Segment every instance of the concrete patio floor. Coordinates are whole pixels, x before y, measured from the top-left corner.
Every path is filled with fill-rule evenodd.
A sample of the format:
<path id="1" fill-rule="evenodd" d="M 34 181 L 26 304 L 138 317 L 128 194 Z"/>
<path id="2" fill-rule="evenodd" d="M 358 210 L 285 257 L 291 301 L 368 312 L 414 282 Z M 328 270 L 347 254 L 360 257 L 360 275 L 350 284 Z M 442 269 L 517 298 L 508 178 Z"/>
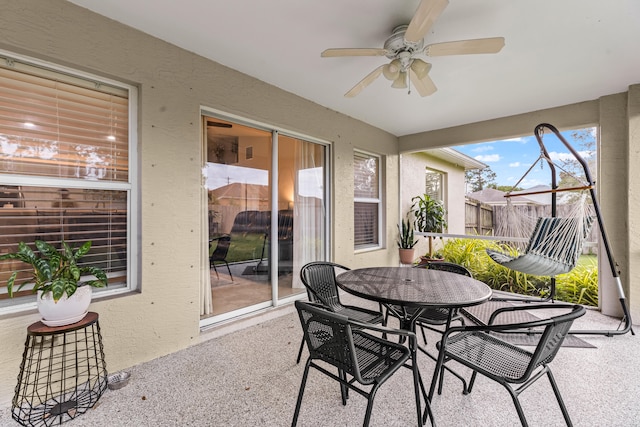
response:
<path id="1" fill-rule="evenodd" d="M 301 336 L 299 321 L 291 305 L 272 312 L 262 323 L 248 327 L 246 320 L 203 332 L 201 344 L 126 370 L 132 374 L 129 384 L 120 390 L 107 390 L 94 408 L 65 424 L 71 427 L 92 426 L 290 426 L 304 365 L 295 363 Z M 640 338 L 629 334 L 611 337 L 597 335 L 581 337 L 596 348 L 563 347 L 551 366 L 575 426 L 640 426 L 640 371 L 637 360 L 640 353 Z M 432 404 L 438 426 L 520 426 L 512 401 L 504 388 L 482 377 L 478 378 L 472 394 L 462 395 L 459 381 L 447 374 L 442 395 L 436 395 Z M 355 393 L 351 394 L 347 405 L 342 407 L 338 384 L 312 369 L 308 380 L 298 426 L 361 426 L 367 401 Z M 374 405 L 371 426 L 416 426 L 411 371 L 403 369 L 379 389 Z M 542 378 L 520 396 L 529 425 L 544 427 L 565 425 L 548 381 Z M 587 314 L 574 323 L 574 329 L 615 329 L 619 321 L 589 309 Z M 423 355 L 419 355 L 419 364 L 423 379 L 428 387 L 435 363 Z M 11 418 L 10 407 L 0 409 L 0 426 L 18 425 Z M 344 295 L 344 302 L 376 307 L 369 302 Z M 430 349 L 438 336 L 430 334 Z M 105 342 L 105 351 L 108 361 L 109 347 Z"/>

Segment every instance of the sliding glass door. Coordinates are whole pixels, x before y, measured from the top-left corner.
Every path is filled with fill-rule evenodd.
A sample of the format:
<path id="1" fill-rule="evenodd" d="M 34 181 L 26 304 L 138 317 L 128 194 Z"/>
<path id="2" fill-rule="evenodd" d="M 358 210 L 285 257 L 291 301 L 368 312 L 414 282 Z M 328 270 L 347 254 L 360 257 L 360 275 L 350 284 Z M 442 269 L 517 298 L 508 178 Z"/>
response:
<path id="1" fill-rule="evenodd" d="M 209 273 L 205 275 L 204 298 L 201 316 L 214 322 L 278 304 L 282 300 L 306 293 L 299 280 L 300 267 L 306 262 L 326 258 L 326 146 L 279 133 L 205 115 L 203 127 L 206 131 L 204 179 L 207 195 L 206 234 L 209 262 Z"/>

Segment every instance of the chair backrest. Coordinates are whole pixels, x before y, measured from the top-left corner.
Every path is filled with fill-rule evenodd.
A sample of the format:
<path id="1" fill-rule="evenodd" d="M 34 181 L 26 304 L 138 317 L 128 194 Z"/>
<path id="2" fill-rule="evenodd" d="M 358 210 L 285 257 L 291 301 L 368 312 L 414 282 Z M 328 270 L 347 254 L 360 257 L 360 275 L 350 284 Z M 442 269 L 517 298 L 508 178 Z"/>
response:
<path id="1" fill-rule="evenodd" d="M 355 377 L 359 381 L 363 381 L 357 368 L 357 360 L 353 341 L 352 330 L 347 317 L 327 310 L 317 305 L 297 300 L 295 304 L 301 323 L 305 340 L 308 346 L 311 359 L 319 359 L 336 367 Z"/>
<path id="2" fill-rule="evenodd" d="M 588 216 L 584 218 L 578 217 L 539 217 L 524 253 L 530 253 L 549 258 L 563 264 L 567 265 L 570 269 L 574 268 L 581 253 L 582 246 L 585 239 L 589 234 L 592 222 L 594 217 Z"/>
<path id="3" fill-rule="evenodd" d="M 217 239 L 217 244 L 215 248 L 210 257 L 210 261 L 220 261 L 225 260 L 229 249 L 231 238 L 230 236 L 223 236 Z"/>
<path id="4" fill-rule="evenodd" d="M 319 262 L 312 262 L 303 266 L 300 272 L 301 281 L 307 289 L 307 293 L 310 301 L 315 302 L 319 302 L 333 310 L 342 306 L 339 296 L 335 278 L 336 274 L 335 269 L 349 270 L 349 268 L 335 263 L 321 261 Z"/>
<path id="5" fill-rule="evenodd" d="M 555 357 L 571 327 L 575 319 L 583 315 L 586 311 L 584 307 L 579 305 L 574 305 L 570 312 L 548 318 L 540 322 L 534 322 L 541 326 L 544 326 L 544 330 L 534 352 L 533 356 L 525 374 L 523 377 L 527 378 L 535 368 L 541 365 L 550 363 Z"/>
<path id="6" fill-rule="evenodd" d="M 416 267 L 431 269 L 450 272 L 467 276 L 472 278 L 472 273 L 468 269 L 461 265 L 449 262 L 441 261 L 434 261 L 424 264 L 420 265 Z"/>

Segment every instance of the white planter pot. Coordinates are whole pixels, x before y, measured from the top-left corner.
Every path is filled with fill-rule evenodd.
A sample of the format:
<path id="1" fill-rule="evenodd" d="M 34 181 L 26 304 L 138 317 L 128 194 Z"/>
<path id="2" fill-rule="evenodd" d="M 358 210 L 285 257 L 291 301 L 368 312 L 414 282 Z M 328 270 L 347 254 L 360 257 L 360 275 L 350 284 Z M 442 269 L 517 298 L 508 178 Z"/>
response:
<path id="1" fill-rule="evenodd" d="M 81 320 L 87 313 L 92 297 L 92 288 L 88 286 L 77 287 L 76 292 L 69 298 L 66 294 L 56 303 L 51 292 L 44 293 L 44 296 L 41 290 L 37 292 L 37 307 L 42 317 L 42 322 L 48 326 L 62 326 L 72 324 Z"/>

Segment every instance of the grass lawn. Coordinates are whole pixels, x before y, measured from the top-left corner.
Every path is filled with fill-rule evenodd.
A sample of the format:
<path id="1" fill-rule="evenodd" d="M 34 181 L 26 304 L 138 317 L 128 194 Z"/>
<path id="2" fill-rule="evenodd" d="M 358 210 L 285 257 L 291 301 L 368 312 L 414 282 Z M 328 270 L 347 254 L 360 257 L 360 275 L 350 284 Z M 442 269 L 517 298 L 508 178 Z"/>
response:
<path id="1" fill-rule="evenodd" d="M 577 266 L 585 266 L 583 267 L 597 266 L 597 255 L 581 255 L 579 259 L 578 260 Z"/>
<path id="2" fill-rule="evenodd" d="M 233 233 L 231 236 L 231 240 L 228 253 L 226 258 L 227 262 L 234 262 L 258 259 L 262 258 L 261 257 L 263 245 L 265 238 L 263 233 Z M 217 242 L 213 241 L 210 248 L 210 254 L 215 248 Z M 265 248 L 264 256 L 268 258 L 268 248 Z"/>

